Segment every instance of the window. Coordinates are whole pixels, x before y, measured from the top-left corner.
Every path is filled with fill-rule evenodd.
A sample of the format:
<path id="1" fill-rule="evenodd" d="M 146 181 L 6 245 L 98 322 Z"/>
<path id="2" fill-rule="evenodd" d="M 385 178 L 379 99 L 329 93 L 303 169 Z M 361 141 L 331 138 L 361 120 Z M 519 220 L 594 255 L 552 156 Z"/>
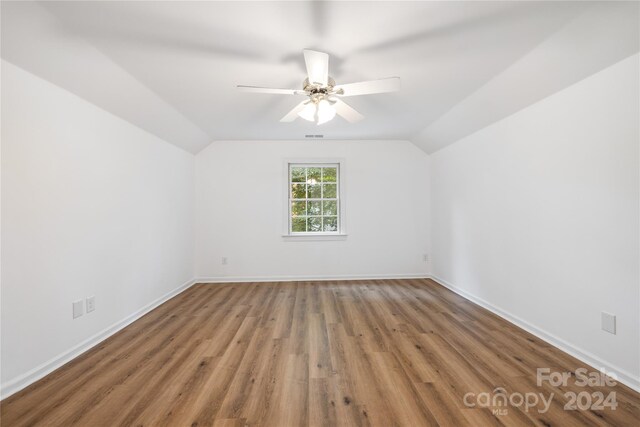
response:
<path id="1" fill-rule="evenodd" d="M 304 234 L 339 234 L 341 229 L 340 182 L 340 163 L 319 163 L 315 164 L 289 163 L 288 168 L 288 209 L 289 235 Z"/>

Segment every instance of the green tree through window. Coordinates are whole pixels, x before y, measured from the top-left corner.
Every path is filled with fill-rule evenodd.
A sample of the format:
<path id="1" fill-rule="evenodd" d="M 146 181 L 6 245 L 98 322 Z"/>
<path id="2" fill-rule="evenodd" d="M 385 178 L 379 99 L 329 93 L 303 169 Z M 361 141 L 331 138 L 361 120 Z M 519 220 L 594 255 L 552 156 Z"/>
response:
<path id="1" fill-rule="evenodd" d="M 310 165 L 300 164 L 289 164 L 289 221 L 291 233 L 337 233 L 339 229 L 339 191 L 338 186 L 339 166 L 335 164 Z"/>

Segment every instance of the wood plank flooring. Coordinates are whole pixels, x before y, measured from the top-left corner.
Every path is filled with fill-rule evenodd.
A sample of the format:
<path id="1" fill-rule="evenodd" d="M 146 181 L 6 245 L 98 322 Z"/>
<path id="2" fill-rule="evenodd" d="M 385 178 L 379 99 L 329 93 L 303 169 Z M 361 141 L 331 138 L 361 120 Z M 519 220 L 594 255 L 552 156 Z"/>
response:
<path id="1" fill-rule="evenodd" d="M 278 426 L 532 426 L 637 426 L 640 419 L 640 395 L 621 384 L 611 387 L 578 387 L 574 374 L 567 385 L 536 384 L 536 367 L 571 373 L 581 367 L 590 367 L 446 289 L 429 279 L 402 280 L 210 284 L 193 286 L 86 353 L 36 383 L 0 403 L 1 426 Z M 564 393 L 616 393 L 617 409 L 564 410 L 570 399 Z M 542 403 L 528 409 L 516 398 L 527 393 L 554 395 L 546 412 Z M 483 392 L 496 401 L 494 406 L 482 404 Z M 512 405 L 499 406 L 503 399 L 514 398 Z"/>

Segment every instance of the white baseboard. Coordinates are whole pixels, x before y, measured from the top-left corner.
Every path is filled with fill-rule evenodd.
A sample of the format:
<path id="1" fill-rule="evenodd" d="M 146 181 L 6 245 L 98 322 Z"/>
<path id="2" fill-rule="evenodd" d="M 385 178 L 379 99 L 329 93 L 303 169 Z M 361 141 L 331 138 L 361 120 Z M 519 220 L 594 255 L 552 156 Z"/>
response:
<path id="1" fill-rule="evenodd" d="M 118 322 L 92 336 L 70 349 L 27 372 L 0 385 L 0 399 L 4 399 L 30 385 L 98 344 L 135 321 L 168 300 L 192 286 L 196 281 L 192 279 L 166 294 L 150 303 Z"/>
<path id="2" fill-rule="evenodd" d="M 441 278 L 432 275 L 432 279 L 438 283 L 465 298 L 488 310 L 509 322 L 519 327 L 589 365 L 597 369 L 604 369 L 608 372 L 615 373 L 618 381 L 628 386 L 636 391 L 640 392 L 640 378 L 603 360 L 587 351 L 579 348 L 570 343 L 565 340 L 537 327 L 522 319 L 490 303 L 463 290 Z"/>
<path id="3" fill-rule="evenodd" d="M 202 277 L 196 278 L 196 283 L 219 283 L 252 282 L 275 282 L 298 281 L 323 281 L 346 280 L 368 280 L 403 279 L 430 278 L 427 273 L 410 273 L 408 274 L 376 274 L 368 275 L 364 274 L 358 275 L 329 275 L 307 276 L 232 276 Z"/>

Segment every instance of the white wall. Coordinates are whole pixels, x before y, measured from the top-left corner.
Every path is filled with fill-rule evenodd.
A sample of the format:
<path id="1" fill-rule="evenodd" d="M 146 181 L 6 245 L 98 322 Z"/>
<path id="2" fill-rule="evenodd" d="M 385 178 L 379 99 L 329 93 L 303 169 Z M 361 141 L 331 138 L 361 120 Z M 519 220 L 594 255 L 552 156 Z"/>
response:
<path id="1" fill-rule="evenodd" d="M 3 393 L 10 393 L 52 367 L 46 363 L 63 360 L 70 349 L 178 288 L 193 277 L 194 156 L 183 151 L 47 82 L 3 61 L 2 66 L 2 219 L 1 360 Z M 72 320 L 72 301 L 95 294 L 97 310 Z"/>
<path id="2" fill-rule="evenodd" d="M 639 58 L 637 54 L 468 137 L 432 155 L 432 217 L 433 273 L 435 277 L 492 306 L 599 366 L 614 367 L 630 382 L 638 382 L 640 364 L 639 189 Z M 600 311 L 617 314 L 617 336 L 601 331 Z"/>
<path id="3" fill-rule="evenodd" d="M 408 141 L 267 141 L 251 142 L 232 141 L 214 143 L 196 156 L 196 274 L 200 278 L 255 279 L 280 278 L 371 277 L 425 275 L 428 267 L 421 257 L 428 251 L 428 195 L 425 189 L 428 183 L 428 156 Z M 343 158 L 345 162 L 345 191 L 347 239 L 343 241 L 300 242 L 282 240 L 285 188 L 284 160 L 288 158 Z M 221 257 L 227 257 L 228 265 L 222 265 Z"/>

